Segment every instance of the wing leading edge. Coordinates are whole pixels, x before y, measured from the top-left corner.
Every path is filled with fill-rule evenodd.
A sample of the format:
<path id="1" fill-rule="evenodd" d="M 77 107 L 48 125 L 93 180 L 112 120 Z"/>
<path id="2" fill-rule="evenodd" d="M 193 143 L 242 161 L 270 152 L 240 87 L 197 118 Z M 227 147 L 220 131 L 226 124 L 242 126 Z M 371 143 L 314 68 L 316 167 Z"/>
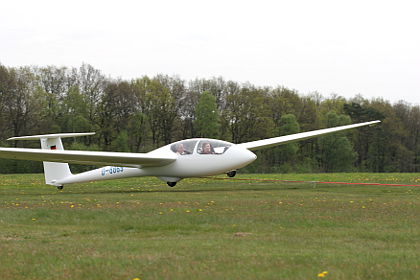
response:
<path id="1" fill-rule="evenodd" d="M 0 158 L 21 159 L 39 161 L 58 162 L 88 165 L 107 165 L 133 167 L 142 167 L 163 166 L 175 161 L 177 156 L 164 156 L 166 157 L 150 155 L 146 153 L 134 153 L 112 152 L 79 151 L 71 150 L 51 150 L 39 149 L 17 148 L 0 148 Z"/>
<path id="2" fill-rule="evenodd" d="M 261 149 L 289 143 L 303 140 L 318 136 L 345 130 L 375 124 L 381 122 L 378 120 L 373 121 L 355 124 L 330 128 L 323 129 L 295 134 L 277 137 L 238 144 L 239 147 L 245 148 L 249 150 L 257 150 Z"/>

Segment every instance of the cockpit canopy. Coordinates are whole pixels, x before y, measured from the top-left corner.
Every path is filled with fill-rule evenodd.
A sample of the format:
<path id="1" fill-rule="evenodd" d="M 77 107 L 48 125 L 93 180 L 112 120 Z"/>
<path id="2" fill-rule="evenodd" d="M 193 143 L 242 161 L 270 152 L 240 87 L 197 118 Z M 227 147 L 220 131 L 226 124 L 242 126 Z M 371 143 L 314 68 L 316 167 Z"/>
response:
<path id="1" fill-rule="evenodd" d="M 175 153 L 181 155 L 187 155 L 192 154 L 198 141 L 199 140 L 184 140 L 175 143 L 171 145 L 171 150 Z"/>
<path id="2" fill-rule="evenodd" d="M 189 155 L 194 153 L 205 155 L 210 154 L 219 155 L 225 153 L 229 148 L 232 144 L 224 141 L 211 139 L 192 139 L 190 140 L 185 140 L 177 142 L 171 145 L 171 150 L 175 153 L 179 155 Z"/>

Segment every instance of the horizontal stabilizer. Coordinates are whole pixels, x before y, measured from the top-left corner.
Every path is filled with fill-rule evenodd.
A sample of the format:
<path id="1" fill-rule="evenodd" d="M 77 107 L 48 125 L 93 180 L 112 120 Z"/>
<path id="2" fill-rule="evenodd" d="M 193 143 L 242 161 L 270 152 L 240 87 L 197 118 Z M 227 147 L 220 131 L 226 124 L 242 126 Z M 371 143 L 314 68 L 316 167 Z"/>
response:
<path id="1" fill-rule="evenodd" d="M 83 136 L 93 135 L 96 133 L 94 132 L 88 132 L 86 133 L 69 133 L 49 134 L 39 135 L 25 136 L 13 137 L 6 140 L 35 140 L 53 138 L 67 138 Z"/>

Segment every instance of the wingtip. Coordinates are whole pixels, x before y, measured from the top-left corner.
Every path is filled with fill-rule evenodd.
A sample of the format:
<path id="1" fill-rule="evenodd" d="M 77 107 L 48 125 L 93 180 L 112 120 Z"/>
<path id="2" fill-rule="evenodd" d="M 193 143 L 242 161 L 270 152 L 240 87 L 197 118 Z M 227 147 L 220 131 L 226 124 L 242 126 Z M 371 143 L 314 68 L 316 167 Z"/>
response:
<path id="1" fill-rule="evenodd" d="M 367 122 L 361 123 L 359 123 L 359 125 L 364 126 L 370 126 L 374 125 L 378 123 L 382 123 L 381 122 L 380 120 L 376 120 Z"/>

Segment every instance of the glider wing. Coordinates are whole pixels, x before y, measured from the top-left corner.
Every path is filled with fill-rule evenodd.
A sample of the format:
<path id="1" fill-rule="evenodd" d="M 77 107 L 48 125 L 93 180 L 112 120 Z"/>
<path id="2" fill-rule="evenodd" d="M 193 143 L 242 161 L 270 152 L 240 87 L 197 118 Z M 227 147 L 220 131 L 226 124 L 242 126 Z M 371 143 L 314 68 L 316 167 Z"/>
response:
<path id="1" fill-rule="evenodd" d="M 323 129 L 295 134 L 277 137 L 238 144 L 238 146 L 245 148 L 249 150 L 257 150 L 261 149 L 275 146 L 289 143 L 307 139 L 315 137 L 321 135 L 323 135 L 340 131 L 359 127 L 364 126 L 375 124 L 381 122 L 378 120 L 373 121 L 355 124 L 330 128 Z"/>
<path id="2" fill-rule="evenodd" d="M 38 161 L 57 162 L 88 165 L 99 165 L 104 166 L 109 165 L 113 166 L 142 167 L 163 166 L 175 161 L 176 157 L 175 155 L 161 156 L 156 156 L 145 153 L 104 152 L 90 151 L 60 150 L 32 149 L 24 148 L 0 148 L 0 158 L 21 159 Z"/>

